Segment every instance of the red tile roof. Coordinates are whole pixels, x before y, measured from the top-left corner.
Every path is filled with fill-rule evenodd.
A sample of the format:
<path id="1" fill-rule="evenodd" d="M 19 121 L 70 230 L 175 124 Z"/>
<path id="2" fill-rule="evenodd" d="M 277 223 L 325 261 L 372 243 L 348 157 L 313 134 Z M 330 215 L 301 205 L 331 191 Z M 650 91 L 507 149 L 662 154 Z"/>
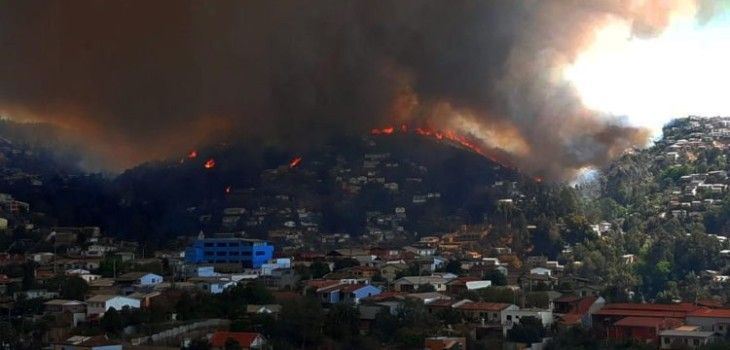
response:
<path id="1" fill-rule="evenodd" d="M 560 323 L 568 325 L 572 325 L 580 323 L 582 316 L 581 314 L 570 313 L 564 315 L 560 317 Z"/>
<path id="2" fill-rule="evenodd" d="M 699 309 L 694 311 L 687 314 L 687 316 L 696 317 L 702 317 L 723 318 L 730 318 L 730 309 L 722 308 L 724 309 L 714 309 L 705 308 Z"/>
<path id="3" fill-rule="evenodd" d="M 554 300 L 555 303 L 571 303 L 577 301 L 581 299 L 577 296 L 573 295 L 564 295 Z"/>
<path id="4" fill-rule="evenodd" d="M 376 295 L 370 296 L 364 299 L 366 301 L 376 302 L 381 301 L 400 298 L 401 299 L 404 297 L 405 293 L 393 291 L 386 291 Z"/>
<path id="5" fill-rule="evenodd" d="M 458 277 L 447 283 L 448 285 L 453 286 L 462 286 L 466 285 L 467 282 L 475 281 L 479 281 L 481 279 L 474 277 L 468 276 L 464 276 L 462 277 Z"/>
<path id="6" fill-rule="evenodd" d="M 688 312 L 696 310 L 700 308 L 700 307 L 691 303 L 667 304 L 653 304 L 631 303 L 612 303 L 605 305 L 604 309 L 616 309 L 635 310 L 658 311 Z"/>
<path id="7" fill-rule="evenodd" d="M 675 312 L 669 311 L 657 311 L 635 310 L 613 309 L 609 309 L 603 308 L 592 315 L 599 316 L 619 316 L 628 317 L 632 316 L 641 317 L 651 317 L 670 318 L 683 319 L 688 313 L 679 311 Z"/>
<path id="8" fill-rule="evenodd" d="M 505 309 L 512 304 L 502 303 L 480 302 L 476 302 L 474 303 L 468 303 L 458 306 L 457 308 L 462 310 L 479 311 L 500 311 Z"/>
<path id="9" fill-rule="evenodd" d="M 614 326 L 623 327 L 630 327 L 653 328 L 666 328 L 680 326 L 682 322 L 675 320 L 656 317 L 626 317 L 614 323 Z"/>
<path id="10" fill-rule="evenodd" d="M 600 310 L 594 313 L 594 315 L 601 316 L 623 316 L 628 317 L 632 316 L 641 317 L 649 317 L 672 318 L 682 319 L 690 312 L 701 309 L 701 307 L 690 303 L 670 304 L 651 304 L 629 303 L 615 303 L 611 304 L 607 304 Z"/>
<path id="11" fill-rule="evenodd" d="M 260 333 L 252 332 L 233 332 L 219 331 L 214 333 L 211 339 L 211 346 L 218 348 L 223 348 L 227 340 L 231 338 L 237 341 L 241 347 L 246 348 L 250 348 L 252 344 L 258 337 L 262 337 Z"/>
<path id="12" fill-rule="evenodd" d="M 702 306 L 713 308 L 721 308 L 723 305 L 722 301 L 713 299 L 701 299 L 697 301 L 697 305 Z"/>
<path id="13" fill-rule="evenodd" d="M 584 297 L 579 300 L 576 305 L 576 309 L 571 312 L 576 313 L 583 314 L 589 311 L 590 307 L 596 302 L 598 298 L 596 297 L 590 296 L 588 297 Z"/>
<path id="14" fill-rule="evenodd" d="M 342 287 L 341 292 L 344 293 L 351 293 L 362 288 L 367 286 L 367 284 L 352 284 Z"/>

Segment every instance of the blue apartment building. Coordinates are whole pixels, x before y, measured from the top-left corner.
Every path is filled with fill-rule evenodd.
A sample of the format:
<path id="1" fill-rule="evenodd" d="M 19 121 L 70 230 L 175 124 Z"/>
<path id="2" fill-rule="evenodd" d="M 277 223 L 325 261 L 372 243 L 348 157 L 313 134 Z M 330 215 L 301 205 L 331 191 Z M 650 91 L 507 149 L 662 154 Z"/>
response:
<path id="1" fill-rule="evenodd" d="M 238 238 L 199 238 L 194 242 L 192 246 L 186 249 L 185 256 L 186 262 L 196 264 L 220 264 L 241 263 L 244 267 L 259 268 L 266 263 L 272 258 L 274 247 L 268 242 L 262 240 Z"/>

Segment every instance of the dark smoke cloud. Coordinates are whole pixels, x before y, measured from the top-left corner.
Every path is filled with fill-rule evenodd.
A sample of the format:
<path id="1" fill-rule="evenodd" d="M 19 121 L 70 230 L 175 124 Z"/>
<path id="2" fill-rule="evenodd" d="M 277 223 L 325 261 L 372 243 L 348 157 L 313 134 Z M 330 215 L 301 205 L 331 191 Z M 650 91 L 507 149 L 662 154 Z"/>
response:
<path id="1" fill-rule="evenodd" d="M 143 161 L 181 153 L 215 133 L 277 142 L 307 143 L 335 132 L 359 132 L 397 121 L 425 122 L 456 128 L 482 138 L 500 154 L 516 143 L 518 151 L 507 152 L 515 163 L 528 171 L 555 178 L 564 178 L 580 167 L 604 163 L 628 147 L 645 143 L 646 131 L 623 126 L 615 119 L 584 110 L 570 85 L 554 81 L 555 67 L 570 62 L 590 42 L 592 29 L 614 17 L 630 21 L 638 35 L 654 35 L 664 27 L 672 10 L 690 1 L 507 1 L 235 1 L 22 1 L 0 3 L 0 111 L 8 117 L 52 122 L 66 127 L 74 138 L 92 144 L 117 170 Z M 463 129 L 466 122 L 475 130 Z"/>

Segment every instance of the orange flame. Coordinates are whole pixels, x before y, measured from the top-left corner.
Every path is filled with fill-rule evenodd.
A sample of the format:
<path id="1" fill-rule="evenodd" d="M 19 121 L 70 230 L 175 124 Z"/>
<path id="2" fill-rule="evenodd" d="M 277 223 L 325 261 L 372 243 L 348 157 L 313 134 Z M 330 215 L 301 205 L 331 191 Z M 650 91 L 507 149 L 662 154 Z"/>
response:
<path id="1" fill-rule="evenodd" d="M 211 158 L 204 163 L 204 168 L 207 169 L 211 169 L 215 167 L 216 165 L 215 159 Z"/>
<path id="2" fill-rule="evenodd" d="M 293 168 L 298 166 L 301 162 L 303 157 L 299 156 L 292 159 L 289 164 L 289 168 Z"/>
<path id="3" fill-rule="evenodd" d="M 196 150 L 192 150 L 192 152 L 191 150 L 187 157 L 189 159 L 194 159 L 198 157 L 198 152 Z"/>
<path id="4" fill-rule="evenodd" d="M 402 124 L 400 128 L 402 133 L 408 133 L 410 129 L 414 134 L 442 141 L 447 141 L 462 147 L 470 151 L 488 159 L 500 165 L 505 168 L 516 170 L 516 168 L 492 156 L 475 141 L 465 136 L 460 135 L 452 130 L 436 130 L 425 127 L 418 127 L 411 129 L 406 124 Z M 391 126 L 381 128 L 375 128 L 371 130 L 371 134 L 376 135 L 389 135 L 393 133 L 395 128 Z M 541 182 L 544 180 L 540 177 L 536 177 L 533 179 L 537 182 Z"/>

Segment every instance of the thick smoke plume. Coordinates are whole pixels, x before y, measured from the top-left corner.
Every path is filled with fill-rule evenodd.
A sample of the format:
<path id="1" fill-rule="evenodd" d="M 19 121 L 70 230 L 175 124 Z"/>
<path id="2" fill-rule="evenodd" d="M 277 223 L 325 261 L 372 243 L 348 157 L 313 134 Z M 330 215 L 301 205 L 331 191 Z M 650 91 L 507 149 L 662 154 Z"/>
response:
<path id="1" fill-rule="evenodd" d="M 374 127 L 404 122 L 447 127 L 475 137 L 528 172 L 556 179 L 568 177 L 582 167 L 605 163 L 628 147 L 644 145 L 648 134 L 644 130 L 622 125 L 618 119 L 584 109 L 572 87 L 563 80 L 560 70 L 591 42 L 597 28 L 612 21 L 628 21 L 638 36 L 656 35 L 677 15 L 706 15 L 712 9 L 694 1 L 649 0 L 439 1 L 184 1 L 42 1 L 24 0 L 0 4 L 0 112 L 14 119 L 48 121 L 62 126 L 108 158 L 117 170 L 143 161 L 181 153 L 213 134 L 306 144 L 336 132 L 365 132 Z"/>

